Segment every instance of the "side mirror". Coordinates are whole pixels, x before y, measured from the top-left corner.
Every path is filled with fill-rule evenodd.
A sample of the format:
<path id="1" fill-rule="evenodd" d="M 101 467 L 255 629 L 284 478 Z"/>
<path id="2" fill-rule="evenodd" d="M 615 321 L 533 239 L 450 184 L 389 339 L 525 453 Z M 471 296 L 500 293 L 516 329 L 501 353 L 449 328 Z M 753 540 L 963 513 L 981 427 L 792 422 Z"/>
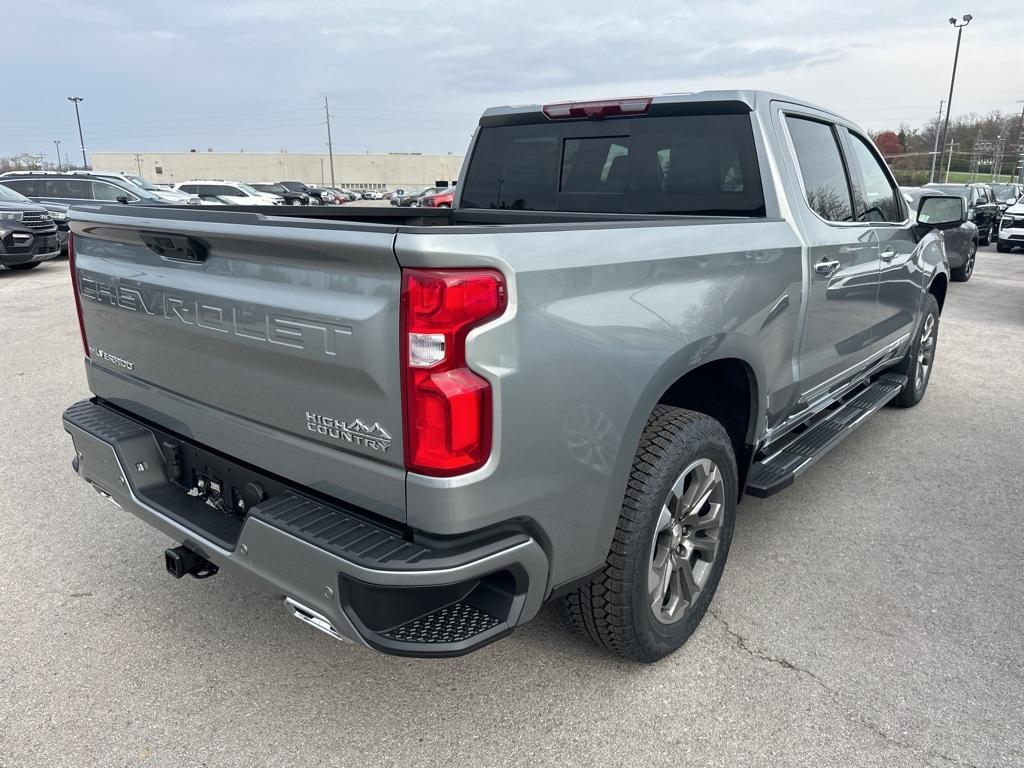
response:
<path id="1" fill-rule="evenodd" d="M 958 196 L 923 196 L 919 203 L 917 215 L 917 223 L 923 227 L 941 229 L 957 227 L 967 220 L 966 201 Z"/>
<path id="2" fill-rule="evenodd" d="M 970 221 L 974 221 L 975 217 L 975 213 L 973 209 L 972 209 L 967 212 L 967 220 Z"/>
<path id="3" fill-rule="evenodd" d="M 127 204 L 129 201 L 129 199 L 127 195 L 123 194 L 116 197 L 116 201 L 123 204 Z"/>

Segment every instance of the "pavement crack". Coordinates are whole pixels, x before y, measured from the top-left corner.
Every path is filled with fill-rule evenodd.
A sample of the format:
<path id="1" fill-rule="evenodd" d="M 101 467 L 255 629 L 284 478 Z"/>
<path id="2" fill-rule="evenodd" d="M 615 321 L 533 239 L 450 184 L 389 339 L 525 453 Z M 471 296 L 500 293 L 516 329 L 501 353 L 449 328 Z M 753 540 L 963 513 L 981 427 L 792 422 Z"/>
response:
<path id="1" fill-rule="evenodd" d="M 822 690 L 841 715 L 846 721 L 864 728 L 886 743 L 896 748 L 922 754 L 964 768 L 982 768 L 977 764 L 954 757 L 930 748 L 922 747 L 899 739 L 886 732 L 880 724 L 858 710 L 851 708 L 842 702 L 840 692 L 828 685 L 813 672 L 781 656 L 774 655 L 751 644 L 747 637 L 737 631 L 715 611 L 709 608 L 707 612 L 721 627 L 725 634 L 736 648 L 753 659 L 775 665 L 809 679 Z"/>

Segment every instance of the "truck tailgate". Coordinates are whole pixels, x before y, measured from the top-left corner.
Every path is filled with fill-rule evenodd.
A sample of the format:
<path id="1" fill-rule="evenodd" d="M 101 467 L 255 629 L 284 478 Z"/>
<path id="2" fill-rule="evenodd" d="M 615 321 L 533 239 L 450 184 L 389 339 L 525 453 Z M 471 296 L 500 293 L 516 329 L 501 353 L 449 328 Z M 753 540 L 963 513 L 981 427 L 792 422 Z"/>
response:
<path id="1" fill-rule="evenodd" d="M 271 469 L 290 479 L 396 519 L 405 519 L 399 338 L 400 269 L 393 253 L 393 227 L 343 227 L 322 222 L 276 219 L 248 213 L 210 215 L 182 211 L 127 215 L 87 207 L 74 213 L 75 272 L 88 347 L 91 388 L 96 395 L 214 449 Z"/>

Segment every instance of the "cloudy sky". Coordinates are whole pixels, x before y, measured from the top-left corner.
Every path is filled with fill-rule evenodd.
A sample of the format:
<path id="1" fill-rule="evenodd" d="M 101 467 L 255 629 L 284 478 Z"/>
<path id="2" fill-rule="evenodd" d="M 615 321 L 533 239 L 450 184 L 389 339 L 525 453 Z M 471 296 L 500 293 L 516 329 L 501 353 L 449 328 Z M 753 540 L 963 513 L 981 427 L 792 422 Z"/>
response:
<path id="1" fill-rule="evenodd" d="M 0 117 L 0 155 L 46 152 L 52 161 L 56 138 L 64 150 L 78 150 L 71 95 L 80 95 L 87 150 L 181 151 L 186 150 L 319 152 L 325 149 L 322 98 L 330 97 L 335 152 L 463 152 L 479 112 L 488 105 L 727 88 L 764 88 L 796 95 L 837 109 L 868 128 L 925 123 L 947 93 L 955 35 L 946 18 L 974 11 L 976 17 L 964 33 L 953 112 L 1019 111 L 1024 94 L 1024 11 L 1017 2 L 973 8 L 959 0 L 740 2 L 587 1 L 393 0 L 389 2 L 325 0 L 194 0 L 114 2 L 99 0 L 9 0 L 4 8 L 7 87 Z"/>

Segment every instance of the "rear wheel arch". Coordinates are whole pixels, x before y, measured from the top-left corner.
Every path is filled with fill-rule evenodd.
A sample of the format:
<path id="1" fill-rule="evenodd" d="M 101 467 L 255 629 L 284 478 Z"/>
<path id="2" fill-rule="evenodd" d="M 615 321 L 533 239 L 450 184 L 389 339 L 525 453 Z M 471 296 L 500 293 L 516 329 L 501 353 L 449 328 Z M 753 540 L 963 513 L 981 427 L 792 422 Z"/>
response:
<path id="1" fill-rule="evenodd" d="M 680 376 L 664 392 L 658 400 L 658 405 L 668 405 L 707 414 L 720 423 L 729 435 L 737 462 L 741 488 L 751 461 L 757 433 L 759 393 L 757 377 L 752 366 L 744 360 L 736 357 L 726 357 L 704 363 Z"/>
<path id="2" fill-rule="evenodd" d="M 934 295 L 938 304 L 940 316 L 942 312 L 948 288 L 948 277 L 943 273 L 938 273 L 933 278 L 929 285 L 927 293 Z"/>

